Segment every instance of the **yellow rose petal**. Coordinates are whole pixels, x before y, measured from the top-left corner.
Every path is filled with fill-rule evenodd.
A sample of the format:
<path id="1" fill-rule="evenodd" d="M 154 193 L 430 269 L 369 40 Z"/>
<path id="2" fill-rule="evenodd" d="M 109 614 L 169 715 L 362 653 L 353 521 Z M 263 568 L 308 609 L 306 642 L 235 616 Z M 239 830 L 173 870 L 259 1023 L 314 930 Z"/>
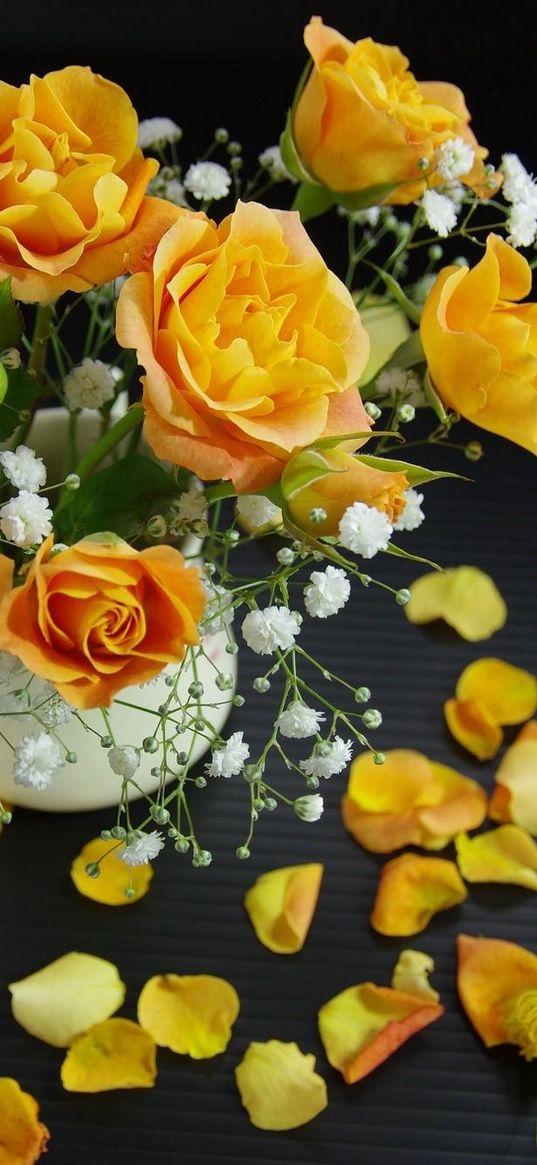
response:
<path id="1" fill-rule="evenodd" d="M 315 912 L 323 874 L 323 865 L 316 863 L 275 869 L 260 876 L 245 896 L 245 907 L 258 938 L 268 949 L 281 954 L 292 954 L 302 949 Z"/>
<path id="2" fill-rule="evenodd" d="M 537 835 L 537 740 L 528 733 L 520 735 L 505 753 L 495 775 L 496 785 L 489 807 L 489 814 L 493 820 L 511 821 L 527 829 L 529 833 Z"/>
<path id="3" fill-rule="evenodd" d="M 71 1092 L 92 1093 L 119 1089 L 150 1088 L 154 1086 L 156 1075 L 156 1045 L 150 1034 L 137 1024 L 126 1018 L 106 1019 L 75 1039 L 62 1064 L 61 1077 L 64 1089 Z"/>
<path id="4" fill-rule="evenodd" d="M 50 1135 L 48 1129 L 38 1120 L 39 1106 L 32 1096 L 22 1091 L 17 1081 L 8 1077 L 1 1077 L 0 1082 L 0 1165 L 34 1165 L 46 1150 Z"/>
<path id="5" fill-rule="evenodd" d="M 504 883 L 518 885 L 537 891 L 537 845 L 529 834 L 517 825 L 507 824 L 483 834 L 470 838 L 465 834 L 459 835 L 455 840 L 459 869 L 467 882 L 479 882 Z"/>
<path id="6" fill-rule="evenodd" d="M 250 1044 L 241 1062 L 234 1071 L 242 1103 L 246 1109 L 253 1125 L 260 1129 L 272 1131 L 283 1131 L 296 1128 L 309 1122 L 326 1108 L 328 1101 L 325 1081 L 315 1071 L 315 1056 L 303 1053 L 295 1043 L 283 1043 L 277 1040 L 271 1040 L 265 1043 L 254 1042 Z"/>
<path id="7" fill-rule="evenodd" d="M 444 710 L 446 722 L 451 733 L 460 744 L 480 760 L 490 759 L 496 755 L 503 739 L 503 731 L 488 712 L 486 707 L 478 701 L 473 699 L 449 699 L 444 705 Z"/>
<path id="8" fill-rule="evenodd" d="M 370 920 L 374 929 L 381 934 L 392 937 L 412 935 L 423 931 L 436 913 L 461 903 L 468 895 L 455 863 L 441 858 L 423 856 L 412 853 L 405 853 L 389 862 L 382 868 L 375 901 Z"/>
<path id="9" fill-rule="evenodd" d="M 441 618 L 458 632 L 467 641 L 474 642 L 486 639 L 503 626 L 507 617 L 507 607 L 491 577 L 477 568 L 470 566 L 461 566 L 440 572 L 436 571 L 426 574 L 415 580 L 410 587 L 411 601 L 403 608 L 407 617 L 413 624 L 422 624 Z"/>
<path id="10" fill-rule="evenodd" d="M 436 1004 L 440 997 L 438 992 L 431 986 L 428 976 L 434 972 L 435 965 L 434 960 L 424 952 L 409 949 L 401 951 L 399 958 L 392 975 L 391 985 L 393 989 Z"/>
<path id="11" fill-rule="evenodd" d="M 153 875 L 153 869 L 149 863 L 129 868 L 119 857 L 118 853 L 122 845 L 96 837 L 85 845 L 70 867 L 71 878 L 77 890 L 85 896 L 99 903 L 112 906 L 123 906 L 137 901 L 148 892 Z M 87 872 L 87 867 L 98 863 L 99 877 L 91 877 Z"/>
<path id="12" fill-rule="evenodd" d="M 488 1048 L 507 1043 L 518 1045 L 527 1061 L 537 1057 L 537 1034 L 535 1022 L 537 1003 L 537 956 L 526 948 L 504 940 L 471 937 L 462 933 L 457 940 L 458 967 L 457 982 L 461 1003 L 470 1021 Z"/>
<path id="13" fill-rule="evenodd" d="M 138 1000 L 138 1018 L 140 1023 L 152 1036 L 158 1045 L 169 1048 L 176 1053 L 188 1055 L 195 1059 L 211 1058 L 225 1050 L 231 1037 L 232 1027 L 239 1013 L 240 1001 L 234 987 L 226 980 L 210 975 L 186 975 L 167 974 L 153 977 L 145 985 Z"/>
<path id="14" fill-rule="evenodd" d="M 479 658 L 464 669 L 459 678 L 456 689 L 456 697 L 462 701 L 478 701 L 496 723 L 501 726 L 518 724 L 533 717 L 537 709 L 537 679 L 526 671 L 497 658 Z"/>
<path id="15" fill-rule="evenodd" d="M 31 975 L 8 986 L 12 996 L 12 1011 L 15 1019 L 29 1033 L 55 1047 L 68 1047 L 76 1036 L 95 1024 L 107 1018 L 122 1005 L 125 995 L 125 986 L 120 979 L 117 967 L 104 959 L 88 954 L 72 952 L 63 956 Z"/>

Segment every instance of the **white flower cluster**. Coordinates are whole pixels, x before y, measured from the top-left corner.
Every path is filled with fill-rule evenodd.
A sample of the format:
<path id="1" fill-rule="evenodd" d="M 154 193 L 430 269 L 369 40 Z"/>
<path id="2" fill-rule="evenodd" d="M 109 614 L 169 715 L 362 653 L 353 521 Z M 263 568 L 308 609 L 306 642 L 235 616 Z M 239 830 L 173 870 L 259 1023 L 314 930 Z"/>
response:
<path id="1" fill-rule="evenodd" d="M 208 598 L 207 606 L 199 629 L 203 635 L 212 635 L 216 634 L 233 623 L 234 615 L 233 594 L 231 590 L 208 579 L 201 579 Z"/>
<path id="2" fill-rule="evenodd" d="M 42 731 L 38 731 L 24 736 L 14 750 L 13 777 L 16 784 L 27 787 L 32 787 L 40 791 L 49 787 L 53 779 L 63 766 L 64 762 L 61 749 L 55 739 L 47 733 Z"/>
<path id="3" fill-rule="evenodd" d="M 138 129 L 138 144 L 141 149 L 148 149 L 154 147 L 160 147 L 177 142 L 182 138 L 182 130 L 174 121 L 167 117 L 154 117 L 140 121 Z"/>
<path id="4" fill-rule="evenodd" d="M 0 508 L 0 528 L 5 538 L 22 549 L 28 549 L 41 543 L 52 531 L 51 519 L 53 515 L 48 503 L 48 499 L 27 490 L 21 490 L 17 497 L 10 500 Z"/>
<path id="5" fill-rule="evenodd" d="M 414 371 L 398 367 L 391 367 L 381 371 L 375 381 L 375 391 L 389 403 L 406 403 L 411 404 L 415 407 L 426 405 L 426 400 L 419 377 Z M 423 289 L 423 300 L 426 298 L 437 276 L 430 276 L 430 281 Z"/>
<path id="6" fill-rule="evenodd" d="M 393 529 L 386 515 L 375 507 L 369 506 L 361 502 L 354 502 L 344 513 L 339 524 L 339 542 L 345 548 L 367 559 L 374 557 L 380 550 L 387 550 Z"/>
<path id="7" fill-rule="evenodd" d="M 237 500 L 235 508 L 237 517 L 242 527 L 249 533 L 258 533 L 281 526 L 282 521 L 282 512 L 280 508 L 272 503 L 269 499 L 262 495 L 241 495 Z"/>
<path id="8" fill-rule="evenodd" d="M 425 516 L 421 508 L 424 495 L 409 487 L 404 494 L 405 504 L 403 509 L 397 520 L 394 524 L 394 529 L 398 531 L 405 531 L 409 532 L 419 527 L 423 521 Z"/>
<path id="9" fill-rule="evenodd" d="M 182 493 L 175 504 L 175 509 L 178 519 L 189 523 L 195 521 L 199 521 L 205 517 L 207 508 L 207 499 L 203 490 L 194 488 Z"/>
<path id="10" fill-rule="evenodd" d="M 189 167 L 184 178 L 184 188 L 198 201 L 208 202 L 224 198 L 228 195 L 231 185 L 231 176 L 227 169 L 218 163 L 207 161 L 193 164 Z"/>
<path id="11" fill-rule="evenodd" d="M 352 758 L 352 743 L 350 739 L 345 741 L 337 735 L 331 742 L 326 742 L 316 745 L 310 757 L 299 762 L 300 767 L 306 776 L 310 777 L 327 779 L 342 772 L 350 762 Z"/>
<path id="12" fill-rule="evenodd" d="M 261 167 L 267 171 L 272 179 L 276 182 L 287 180 L 293 183 L 297 181 L 290 173 L 284 163 L 279 145 L 275 145 L 267 148 L 257 157 Z"/>
<path id="13" fill-rule="evenodd" d="M 304 596 L 306 609 L 312 617 L 324 619 L 337 613 L 345 606 L 350 594 L 350 583 L 347 575 L 344 570 L 328 565 L 324 571 L 314 571 L 310 576 L 310 583 L 305 587 Z"/>
<path id="14" fill-rule="evenodd" d="M 281 735 L 291 739 L 304 739 L 316 734 L 320 725 L 325 719 L 325 715 L 321 712 L 309 707 L 300 700 L 293 700 L 281 714 L 276 721 L 276 725 Z"/>
<path id="15" fill-rule="evenodd" d="M 441 238 L 446 238 L 456 226 L 457 218 L 457 209 L 452 199 L 430 188 L 424 194 L 421 200 L 421 205 L 426 223 Z"/>
<path id="16" fill-rule="evenodd" d="M 114 371 L 110 366 L 99 360 L 94 360 L 86 357 L 68 373 L 64 380 L 63 387 L 66 403 L 69 409 L 73 411 L 81 408 L 98 409 L 114 398 L 116 385 L 116 376 Z"/>
<path id="17" fill-rule="evenodd" d="M 298 798 L 294 802 L 294 810 L 298 817 L 302 820 L 309 823 L 318 821 L 322 815 L 324 808 L 324 801 L 321 795 L 316 793 L 311 795 L 304 795 Z"/>
<path id="18" fill-rule="evenodd" d="M 161 833 L 157 831 L 153 831 L 149 833 L 144 833 L 140 831 L 137 836 L 118 852 L 118 856 L 127 866 L 137 866 L 146 864 L 157 856 L 164 847 L 165 843 Z"/>
<path id="19" fill-rule="evenodd" d="M 15 452 L 9 451 L 0 452 L 0 464 L 8 481 L 16 488 L 20 490 L 25 490 L 31 493 L 37 493 L 46 483 L 46 469 L 42 458 L 36 456 L 35 452 L 29 447 L 22 444 L 17 446 Z"/>
<path id="20" fill-rule="evenodd" d="M 223 747 L 213 749 L 211 761 L 204 766 L 208 776 L 228 778 L 239 774 L 250 754 L 249 745 L 243 741 L 243 732 L 239 731 L 232 734 Z"/>
<path id="21" fill-rule="evenodd" d="M 537 237 L 537 182 L 528 172 L 516 154 L 505 154 L 502 158 L 501 169 L 504 176 L 502 191 L 504 198 L 512 204 L 507 222 L 509 232 L 508 241 L 515 247 L 526 247 L 531 245 Z"/>
<path id="22" fill-rule="evenodd" d="M 271 606 L 261 610 L 256 610 L 248 613 L 242 623 L 242 633 L 247 644 L 253 651 L 259 654 L 271 654 L 277 649 L 286 650 L 294 646 L 295 638 L 300 633 L 301 617 L 298 612 L 291 611 L 285 606 Z"/>
<path id="23" fill-rule="evenodd" d="M 456 137 L 443 143 L 439 148 L 436 155 L 436 170 L 438 175 L 448 181 L 454 180 L 468 174 L 472 168 L 475 156 L 472 146 L 461 137 Z"/>

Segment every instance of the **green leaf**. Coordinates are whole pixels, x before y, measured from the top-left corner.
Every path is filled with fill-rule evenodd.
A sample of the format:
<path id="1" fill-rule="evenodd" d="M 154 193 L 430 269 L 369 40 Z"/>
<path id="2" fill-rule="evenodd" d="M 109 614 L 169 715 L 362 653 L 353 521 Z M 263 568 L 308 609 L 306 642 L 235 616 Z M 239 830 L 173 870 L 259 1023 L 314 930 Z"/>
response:
<path id="1" fill-rule="evenodd" d="M 428 367 L 424 373 L 423 386 L 425 395 L 429 404 L 441 422 L 445 423 L 448 418 L 447 411 L 433 386 Z"/>
<path id="2" fill-rule="evenodd" d="M 410 485 L 414 486 L 444 478 L 451 478 L 461 480 L 470 480 L 458 474 L 445 471 L 433 471 L 415 464 L 379 456 L 357 454 L 355 459 L 374 469 L 392 473 L 404 473 L 407 477 Z"/>
<path id="3" fill-rule="evenodd" d="M 158 463 L 139 454 L 131 454 L 110 467 L 103 469 L 83 481 L 79 489 L 68 494 L 68 501 L 55 513 L 54 524 L 56 536 L 59 540 L 71 543 L 98 532 L 111 530 L 114 534 L 128 541 L 135 536 L 148 518 L 179 492 L 178 484 Z"/>
<path id="4" fill-rule="evenodd" d="M 313 450 L 330 450 L 338 447 L 344 442 L 370 439 L 376 437 L 390 437 L 404 444 L 404 437 L 400 433 L 390 430 L 367 430 L 337 435 L 331 437 L 321 438 L 308 447 Z"/>
<path id="5" fill-rule="evenodd" d="M 397 303 L 413 323 L 419 324 L 421 316 L 419 308 L 410 300 L 394 277 L 371 261 L 366 261 L 366 265 L 375 271 L 378 276 L 384 283 Z"/>
<path id="6" fill-rule="evenodd" d="M 385 369 L 396 368 L 408 369 L 425 363 L 425 355 L 422 347 L 420 334 L 419 330 L 415 330 L 411 334 L 393 353 L 389 360 L 384 367 Z"/>
<path id="7" fill-rule="evenodd" d="M 20 412 L 29 408 L 34 400 L 40 393 L 40 387 L 36 379 L 30 376 L 24 368 L 20 367 L 14 370 L 7 370 L 7 387 L 0 405 L 0 441 L 5 441 L 17 428 L 21 423 Z"/>
<path id="8" fill-rule="evenodd" d="M 304 181 L 299 187 L 292 204 L 292 208 L 299 211 L 303 223 L 319 216 L 334 206 L 336 199 L 332 192 L 325 186 Z"/>
<path id="9" fill-rule="evenodd" d="M 21 312 L 11 293 L 11 279 L 7 278 L 0 283 L 0 351 L 10 348 L 18 348 L 23 330 L 23 320 Z"/>
<path id="10" fill-rule="evenodd" d="M 8 378 L 6 370 L 4 366 L 0 364 L 0 404 L 4 399 L 7 391 L 8 383 Z"/>
<path id="11" fill-rule="evenodd" d="M 435 570 L 441 571 L 445 569 L 438 564 L 424 557 L 410 553 L 397 546 L 390 542 L 385 552 L 404 559 L 430 566 Z"/>
<path id="12" fill-rule="evenodd" d="M 334 472 L 332 468 L 319 452 L 310 448 L 302 451 L 290 460 L 286 465 L 282 473 L 280 482 L 283 498 L 286 502 L 296 496 L 302 489 L 330 473 Z"/>

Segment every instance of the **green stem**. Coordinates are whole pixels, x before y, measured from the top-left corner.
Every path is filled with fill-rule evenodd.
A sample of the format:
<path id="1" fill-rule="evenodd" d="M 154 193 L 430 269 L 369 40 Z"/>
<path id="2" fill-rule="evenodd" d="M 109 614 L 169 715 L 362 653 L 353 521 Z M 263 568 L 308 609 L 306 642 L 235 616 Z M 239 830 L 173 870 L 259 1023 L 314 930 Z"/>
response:
<path id="1" fill-rule="evenodd" d="M 50 331 L 50 326 L 55 304 L 49 303 L 40 305 L 37 310 L 32 341 L 32 349 L 28 364 L 28 370 L 36 379 L 39 384 L 42 380 Z"/>
<path id="2" fill-rule="evenodd" d="M 89 476 L 93 470 L 123 439 L 129 433 L 136 429 L 143 420 L 143 405 L 134 403 L 127 411 L 107 432 L 102 435 L 99 439 L 82 459 L 75 470 L 82 481 Z"/>

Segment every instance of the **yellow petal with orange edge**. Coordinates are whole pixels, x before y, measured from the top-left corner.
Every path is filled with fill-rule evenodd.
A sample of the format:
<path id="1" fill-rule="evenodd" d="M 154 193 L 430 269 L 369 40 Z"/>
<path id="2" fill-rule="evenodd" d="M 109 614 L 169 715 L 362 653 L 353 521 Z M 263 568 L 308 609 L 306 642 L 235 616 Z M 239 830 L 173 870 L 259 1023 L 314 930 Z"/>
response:
<path id="1" fill-rule="evenodd" d="M 467 834 L 462 833 L 455 840 L 457 860 L 461 874 L 469 882 L 487 882 L 519 885 L 537 891 L 537 845 L 528 832 L 515 824 L 507 824 L 470 839 Z"/>
<path id="2" fill-rule="evenodd" d="M 463 934 L 457 938 L 458 967 L 457 982 L 461 1003 L 469 1019 L 487 1047 L 510 1043 L 520 1046 L 525 1058 L 533 1058 L 537 1051 L 537 955 L 521 946 L 504 940 L 471 937 Z"/>
<path id="3" fill-rule="evenodd" d="M 512 725 L 521 723 L 535 715 L 537 708 L 537 679 L 527 671 L 496 658 L 479 658 L 472 663 L 461 673 L 456 688 L 456 696 L 461 701 L 478 701 L 486 710 L 492 719 L 499 725 Z"/>
<path id="4" fill-rule="evenodd" d="M 453 698 L 444 703 L 444 710 L 446 722 L 451 733 L 460 744 L 480 760 L 487 760 L 495 756 L 503 740 L 503 731 L 490 715 L 485 706 L 478 701 L 473 699 L 462 700 Z"/>
<path id="5" fill-rule="evenodd" d="M 277 1040 L 271 1040 L 265 1043 L 251 1042 L 241 1062 L 235 1070 L 236 1081 L 243 1105 L 247 1110 L 250 1120 L 255 1127 L 270 1131 L 284 1131 L 299 1127 L 309 1122 L 327 1107 L 327 1091 L 324 1079 L 315 1072 L 315 1056 L 301 1052 L 296 1043 L 283 1043 Z"/>
<path id="6" fill-rule="evenodd" d="M 71 865 L 71 878 L 77 890 L 85 896 L 99 903 L 112 906 L 124 906 L 137 901 L 148 892 L 153 875 L 152 866 L 148 863 L 134 867 L 128 867 L 117 855 L 123 843 L 115 844 L 97 837 L 86 844 Z M 91 877 L 87 872 L 87 866 L 94 864 L 99 866 L 99 877 Z"/>
<path id="7" fill-rule="evenodd" d="M 507 607 L 491 577 L 477 568 L 470 566 L 462 566 L 440 571 L 433 571 L 418 578 L 410 586 L 410 602 L 403 608 L 407 617 L 413 624 L 422 624 L 441 618 L 458 632 L 467 641 L 474 642 L 486 639 L 503 626 L 507 617 Z"/>
<path id="8" fill-rule="evenodd" d="M 496 785 L 489 808 L 489 815 L 495 820 L 508 820 L 525 828 L 532 834 L 537 835 L 537 740 L 528 735 L 518 737 L 506 751 L 495 774 Z"/>
<path id="9" fill-rule="evenodd" d="M 122 1005 L 125 995 L 125 987 L 114 964 L 91 954 L 70 952 L 27 977 L 9 985 L 12 998 L 12 1011 L 15 1019 L 28 1033 L 55 1047 L 68 1047 L 76 1036 L 95 1024 L 107 1018 Z"/>
<path id="10" fill-rule="evenodd" d="M 429 1002 L 437 1003 L 440 997 L 438 992 L 432 987 L 429 981 L 429 975 L 433 973 L 435 967 L 434 960 L 424 952 L 408 949 L 401 951 L 397 963 L 392 974 L 391 987 L 400 992 L 406 993 Z"/>
<path id="11" fill-rule="evenodd" d="M 273 952 L 281 954 L 293 954 L 302 949 L 315 912 L 324 869 L 318 862 L 304 865 L 274 869 L 260 876 L 245 895 L 245 908 L 259 940 Z"/>
<path id="12" fill-rule="evenodd" d="M 387 987 L 378 987 L 372 983 L 366 982 L 346 989 L 322 1006 L 319 1012 L 319 1031 L 329 1063 L 341 1072 L 347 1083 L 354 1083 L 370 1073 L 412 1035 L 440 1017 L 444 1011 L 443 1006 Z"/>
<path id="13" fill-rule="evenodd" d="M 459 904 L 466 899 L 467 893 L 455 863 L 441 858 L 426 857 L 412 853 L 405 853 L 389 862 L 382 868 L 375 901 L 370 920 L 373 927 L 377 932 L 390 937 L 409 936 L 424 931 L 434 914 Z"/>
<path id="14" fill-rule="evenodd" d="M 17 1081 L 8 1077 L 0 1077 L 0 1165 L 34 1165 L 46 1150 L 50 1135 L 47 1127 L 38 1120 L 39 1106 L 35 1099 L 21 1089 Z"/>
<path id="15" fill-rule="evenodd" d="M 68 1051 L 61 1068 L 61 1078 L 64 1089 L 71 1092 L 92 1093 L 122 1089 L 153 1088 L 156 1077 L 156 1045 L 150 1034 L 133 1021 L 122 1018 L 114 1018 L 95 1025 L 88 1031 L 76 1038 Z"/>
<path id="16" fill-rule="evenodd" d="M 153 976 L 145 985 L 138 1000 L 138 1019 L 143 1028 L 147 1030 L 159 1046 L 166 1047 L 179 1054 L 184 1054 L 196 1059 L 210 1058 L 225 1051 L 231 1037 L 232 1027 L 239 1013 L 240 1003 L 237 993 L 231 983 L 219 977 L 204 974 L 180 976 L 175 974 Z"/>

